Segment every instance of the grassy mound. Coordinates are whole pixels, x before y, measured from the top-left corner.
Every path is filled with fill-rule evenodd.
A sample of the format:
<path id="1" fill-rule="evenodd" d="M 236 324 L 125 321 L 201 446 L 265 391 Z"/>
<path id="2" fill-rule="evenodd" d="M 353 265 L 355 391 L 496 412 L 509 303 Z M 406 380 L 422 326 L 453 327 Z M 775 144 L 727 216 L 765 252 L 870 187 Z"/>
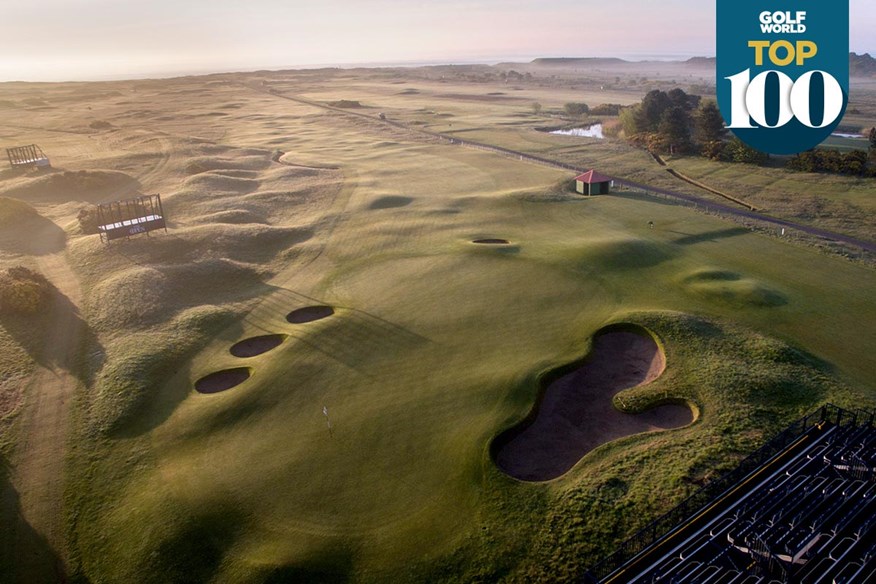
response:
<path id="1" fill-rule="evenodd" d="M 39 217 L 39 213 L 30 205 L 26 202 L 11 198 L 5 197 L 0 197 L 0 227 L 5 228 L 12 227 Z"/>
<path id="2" fill-rule="evenodd" d="M 211 171 L 235 171 L 239 170 L 254 171 L 265 170 L 270 164 L 270 152 L 265 151 L 264 153 L 258 153 L 245 156 L 207 156 L 192 158 L 185 166 L 185 173 L 191 175 L 195 175 Z"/>
<path id="3" fill-rule="evenodd" d="M 706 269 L 694 272 L 683 279 L 683 285 L 688 292 L 705 299 L 733 306 L 773 307 L 785 305 L 788 299 L 781 293 L 754 279 L 744 278 L 739 274 L 731 271 Z"/>
<path id="4" fill-rule="evenodd" d="M 258 213 L 248 209 L 237 209 L 233 210 L 221 211 L 199 217 L 193 221 L 202 224 L 212 224 L 216 223 L 223 224 L 237 224 L 241 225 L 250 224 L 266 224 L 265 218 Z"/>
<path id="5" fill-rule="evenodd" d="M 259 181 L 248 178 L 239 178 L 225 174 L 208 171 L 196 175 L 188 179 L 185 184 L 186 187 L 193 190 L 214 193 L 234 193 L 241 194 L 253 192 L 259 188 Z"/>
<path id="6" fill-rule="evenodd" d="M 628 237 L 614 237 L 594 240 L 587 243 L 581 252 L 582 261 L 589 266 L 611 270 L 626 270 L 646 268 L 658 265 L 672 258 L 676 253 L 670 246 L 645 239 Z"/>
<path id="7" fill-rule="evenodd" d="M 162 411 L 154 402 L 156 396 L 155 385 L 180 373 L 187 370 L 187 363 L 194 351 L 201 348 L 217 331 L 228 325 L 235 315 L 234 308 L 204 305 L 182 312 L 166 326 L 149 332 L 133 333 L 117 339 L 108 346 L 106 363 L 96 381 L 95 388 L 88 405 L 88 428 L 90 432 L 105 434 L 135 431 L 140 427 L 135 424 L 142 409 L 148 407 Z M 180 395 L 172 399 L 181 399 Z"/>
<path id="8" fill-rule="evenodd" d="M 199 306 L 240 301 L 257 295 L 262 289 L 261 274 L 251 266 L 223 259 L 209 259 L 198 262 L 138 267 L 117 273 L 99 283 L 94 289 L 89 299 L 89 310 L 92 325 L 98 330 L 110 333 L 121 330 L 129 331 L 148 328 L 167 320 L 180 311 Z"/>
<path id="9" fill-rule="evenodd" d="M 128 174 L 115 171 L 91 170 L 61 171 L 26 180 L 6 189 L 2 194 L 33 202 L 54 203 L 78 200 L 90 202 L 97 202 L 109 197 L 116 198 L 123 198 L 137 191 L 140 186 L 139 182 Z"/>

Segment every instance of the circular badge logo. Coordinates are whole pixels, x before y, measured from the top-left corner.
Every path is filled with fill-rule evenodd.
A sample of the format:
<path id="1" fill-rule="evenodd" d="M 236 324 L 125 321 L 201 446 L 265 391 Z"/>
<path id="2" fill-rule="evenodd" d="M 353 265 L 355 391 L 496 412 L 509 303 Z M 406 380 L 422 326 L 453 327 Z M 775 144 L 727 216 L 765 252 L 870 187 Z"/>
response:
<path id="1" fill-rule="evenodd" d="M 814 0 L 717 0 L 717 94 L 719 107 L 727 125 L 737 137 L 753 148 L 773 154 L 795 154 L 815 147 L 828 137 L 841 121 L 848 102 L 849 54 L 849 0 L 828 3 Z"/>

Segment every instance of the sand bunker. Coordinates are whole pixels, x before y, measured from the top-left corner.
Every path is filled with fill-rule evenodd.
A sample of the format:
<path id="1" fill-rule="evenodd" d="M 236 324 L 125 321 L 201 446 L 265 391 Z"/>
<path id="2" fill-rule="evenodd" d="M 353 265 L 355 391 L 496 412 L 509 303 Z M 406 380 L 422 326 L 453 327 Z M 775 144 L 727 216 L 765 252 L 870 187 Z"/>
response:
<path id="1" fill-rule="evenodd" d="M 230 349 L 230 353 L 236 357 L 244 358 L 253 357 L 267 352 L 275 348 L 284 342 L 288 335 L 281 334 L 271 334 L 247 338 L 233 345 Z"/>
<path id="2" fill-rule="evenodd" d="M 289 323 L 300 324 L 319 320 L 330 316 L 334 314 L 334 310 L 331 306 L 317 305 L 297 309 L 289 313 L 286 318 Z"/>
<path id="3" fill-rule="evenodd" d="M 198 380 L 195 384 L 195 388 L 199 393 L 209 394 L 222 392 L 232 388 L 246 381 L 251 376 L 251 369 L 246 367 L 240 367 L 219 371 L 208 375 Z"/>
<path id="4" fill-rule="evenodd" d="M 368 208 L 372 210 L 380 210 L 385 209 L 398 208 L 406 206 L 413 202 L 413 198 L 404 196 L 384 196 L 372 202 Z"/>
<path id="5" fill-rule="evenodd" d="M 624 414 L 612 405 L 612 397 L 621 390 L 648 383 L 660 376 L 665 366 L 664 354 L 648 332 L 632 325 L 615 325 L 602 330 L 595 336 L 592 350 L 580 367 L 554 378 L 544 391 L 535 411 L 526 421 L 498 436 L 492 444 L 493 457 L 500 469 L 511 476 L 524 481 L 544 481 L 558 477 L 570 470 L 586 453 L 605 443 L 634 434 L 681 427 L 693 422 L 693 414 L 688 407 L 677 405 L 663 405 L 640 414 Z"/>
<path id="6" fill-rule="evenodd" d="M 492 245 L 507 245 L 510 243 L 508 240 L 496 238 L 487 238 L 474 240 L 471 242 L 477 244 Z"/>

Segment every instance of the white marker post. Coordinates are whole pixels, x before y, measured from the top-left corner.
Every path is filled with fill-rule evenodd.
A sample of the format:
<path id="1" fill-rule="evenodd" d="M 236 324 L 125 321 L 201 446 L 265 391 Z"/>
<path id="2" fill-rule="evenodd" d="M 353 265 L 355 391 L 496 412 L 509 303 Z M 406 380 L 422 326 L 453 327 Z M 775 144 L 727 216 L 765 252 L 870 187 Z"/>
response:
<path id="1" fill-rule="evenodd" d="M 333 438 L 333 431 L 331 422 L 329 418 L 327 406 L 324 405 L 323 410 L 323 415 L 325 416 L 328 430 L 331 438 L 332 436 Z"/>

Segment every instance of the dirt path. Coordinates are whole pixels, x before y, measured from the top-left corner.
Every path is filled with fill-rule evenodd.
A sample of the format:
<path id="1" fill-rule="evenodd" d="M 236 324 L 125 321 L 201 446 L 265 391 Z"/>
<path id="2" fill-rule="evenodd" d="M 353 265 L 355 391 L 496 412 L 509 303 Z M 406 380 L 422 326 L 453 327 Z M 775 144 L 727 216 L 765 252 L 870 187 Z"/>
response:
<path id="1" fill-rule="evenodd" d="M 82 299 L 78 280 L 68 264 L 63 251 L 55 254 L 36 256 L 38 268 L 57 288 L 50 307 L 50 325 L 41 354 L 37 356 L 38 366 L 29 383 L 20 422 L 20 436 L 13 460 L 12 482 L 19 496 L 22 522 L 18 525 L 15 537 L 18 552 L 15 580 L 19 582 L 62 582 L 65 545 L 63 496 L 64 488 L 66 447 L 69 425 L 69 415 L 74 392 L 80 382 L 73 374 L 84 323 L 79 316 L 77 307 Z M 50 550 L 33 549 L 27 543 L 33 539 L 32 531 L 44 539 Z M 50 249 L 50 242 L 44 241 L 40 243 Z"/>

